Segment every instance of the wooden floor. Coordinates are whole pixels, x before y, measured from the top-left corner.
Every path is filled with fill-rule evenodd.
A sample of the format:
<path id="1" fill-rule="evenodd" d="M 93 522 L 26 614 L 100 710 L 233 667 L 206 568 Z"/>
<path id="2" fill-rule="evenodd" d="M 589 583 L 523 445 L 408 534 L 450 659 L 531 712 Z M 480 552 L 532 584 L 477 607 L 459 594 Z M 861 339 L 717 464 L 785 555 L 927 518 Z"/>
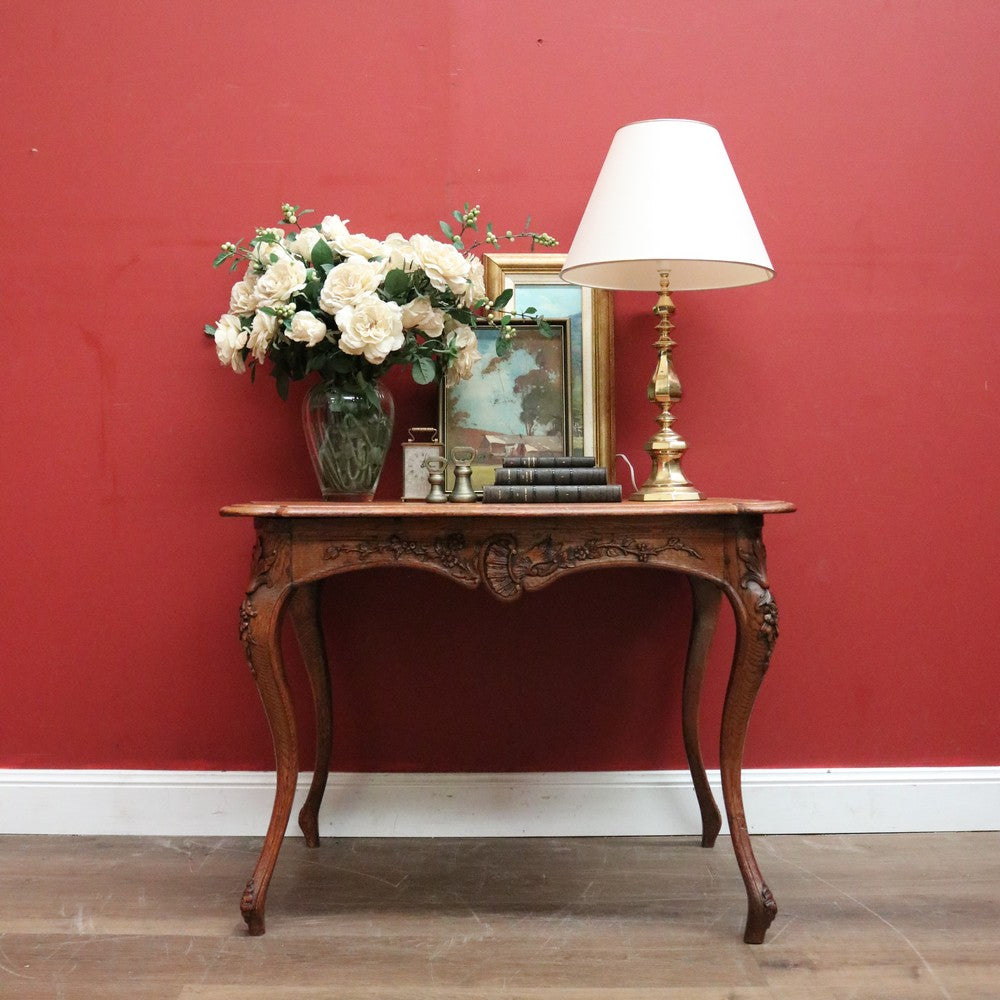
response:
<path id="1" fill-rule="evenodd" d="M 496 1000 L 846 1000 L 997 999 L 1000 990 L 1000 833 L 973 834 L 757 837 L 754 849 L 781 909 L 763 947 L 740 942 L 746 900 L 728 839 L 705 851 L 692 839 L 331 840 L 310 851 L 299 838 L 286 841 L 268 900 L 268 932 L 261 938 L 246 937 L 237 904 L 261 841 L 247 839 L 0 837 L 0 997 L 9 1000 L 73 998 L 181 998 L 185 1000 Z"/>

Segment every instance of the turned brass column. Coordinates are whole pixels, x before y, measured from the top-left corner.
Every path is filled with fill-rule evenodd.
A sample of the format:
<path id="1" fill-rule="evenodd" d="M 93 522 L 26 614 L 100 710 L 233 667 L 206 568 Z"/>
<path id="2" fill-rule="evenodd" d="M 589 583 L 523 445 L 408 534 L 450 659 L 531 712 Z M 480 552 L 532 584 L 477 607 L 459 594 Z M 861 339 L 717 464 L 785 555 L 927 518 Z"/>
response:
<path id="1" fill-rule="evenodd" d="M 662 409 L 656 419 L 660 429 L 644 447 L 651 459 L 652 469 L 649 477 L 636 494 L 629 498 L 633 501 L 668 501 L 701 500 L 702 496 L 687 479 L 679 464 L 688 444 L 673 430 L 674 417 L 669 408 L 681 399 L 681 384 L 672 365 L 671 353 L 675 343 L 669 335 L 674 327 L 671 317 L 675 309 L 669 293 L 669 271 L 661 271 L 659 298 L 654 310 L 660 317 L 658 325 L 659 337 L 655 345 L 659 353 L 657 364 L 648 388 L 648 398 Z"/>

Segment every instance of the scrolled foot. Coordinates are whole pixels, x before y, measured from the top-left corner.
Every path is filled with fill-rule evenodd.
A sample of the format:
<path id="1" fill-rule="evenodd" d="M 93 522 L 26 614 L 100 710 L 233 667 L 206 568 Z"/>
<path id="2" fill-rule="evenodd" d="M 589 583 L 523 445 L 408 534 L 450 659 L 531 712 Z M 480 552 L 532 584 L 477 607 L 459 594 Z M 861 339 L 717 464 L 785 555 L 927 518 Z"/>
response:
<path id="1" fill-rule="evenodd" d="M 748 944 L 763 944 L 766 932 L 777 915 L 778 910 L 777 905 L 769 889 L 764 885 L 759 899 L 752 899 L 749 904 L 747 921 L 743 941 Z"/>
<path id="2" fill-rule="evenodd" d="M 257 896 L 257 888 L 255 879 L 251 878 L 244 891 L 240 905 L 241 914 L 246 925 L 250 936 L 262 936 L 265 932 L 265 924 L 263 906 L 258 907 Z"/>

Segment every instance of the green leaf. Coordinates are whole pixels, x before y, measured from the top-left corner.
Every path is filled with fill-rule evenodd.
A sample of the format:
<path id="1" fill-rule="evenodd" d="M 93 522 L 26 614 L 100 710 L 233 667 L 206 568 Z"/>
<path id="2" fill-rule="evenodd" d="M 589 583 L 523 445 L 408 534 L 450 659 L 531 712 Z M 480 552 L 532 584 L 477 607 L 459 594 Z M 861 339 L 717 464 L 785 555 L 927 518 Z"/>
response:
<path id="1" fill-rule="evenodd" d="M 445 236 L 447 236 L 449 240 L 453 240 L 455 235 L 452 228 L 450 224 L 442 220 L 439 224 L 441 229 Z"/>
<path id="2" fill-rule="evenodd" d="M 358 381 L 364 396 L 370 408 L 378 410 L 381 409 L 381 403 L 376 389 L 374 384 L 366 379 L 359 379 Z"/>
<path id="3" fill-rule="evenodd" d="M 276 370 L 272 372 L 275 378 L 277 391 L 281 399 L 287 401 L 289 392 L 289 377 L 287 372 Z"/>
<path id="4" fill-rule="evenodd" d="M 215 259 L 213 262 L 213 267 L 218 267 L 231 256 L 231 251 L 222 251 Z"/>
<path id="5" fill-rule="evenodd" d="M 390 299 L 394 299 L 408 292 L 411 286 L 411 280 L 408 274 L 404 271 L 400 269 L 393 269 L 387 274 L 382 286 L 384 292 Z"/>
<path id="6" fill-rule="evenodd" d="M 327 264 L 332 264 L 333 258 L 332 250 L 324 240 L 320 239 L 314 246 L 311 253 L 311 262 L 314 267 L 318 267 Z"/>
<path id="7" fill-rule="evenodd" d="M 555 332 L 547 320 L 543 317 L 539 317 L 537 324 L 540 334 L 549 340 L 555 336 Z"/>
<path id="8" fill-rule="evenodd" d="M 414 359 L 411 370 L 413 379 L 417 384 L 425 385 L 434 382 L 437 376 L 436 366 L 432 358 L 422 355 Z"/>
<path id="9" fill-rule="evenodd" d="M 504 337 L 498 337 L 496 341 L 496 354 L 498 358 L 505 359 L 512 353 L 512 345 L 510 340 Z"/>
<path id="10" fill-rule="evenodd" d="M 503 309 L 510 301 L 514 293 L 514 288 L 506 288 L 497 297 L 494 303 L 494 308 L 499 309 Z"/>
<path id="11" fill-rule="evenodd" d="M 533 315 L 537 313 L 537 308 L 533 306 L 530 306 L 523 311 L 523 315 Z"/>
<path id="12" fill-rule="evenodd" d="M 216 329 L 213 325 L 206 324 L 204 327 L 204 333 L 208 336 L 214 338 Z"/>

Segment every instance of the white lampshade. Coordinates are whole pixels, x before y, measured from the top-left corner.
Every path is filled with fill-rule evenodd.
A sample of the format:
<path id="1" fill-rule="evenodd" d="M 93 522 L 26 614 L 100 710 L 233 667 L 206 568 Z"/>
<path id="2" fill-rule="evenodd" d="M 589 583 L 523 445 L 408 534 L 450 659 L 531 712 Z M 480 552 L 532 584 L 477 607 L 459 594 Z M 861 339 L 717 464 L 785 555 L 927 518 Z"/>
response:
<path id="1" fill-rule="evenodd" d="M 660 272 L 668 271 L 671 290 L 704 289 L 747 285 L 771 279 L 774 271 L 718 131 L 706 123 L 673 119 L 640 121 L 622 127 L 616 132 L 565 262 L 561 277 L 575 284 L 608 289 L 656 291 L 660 286 Z"/>

